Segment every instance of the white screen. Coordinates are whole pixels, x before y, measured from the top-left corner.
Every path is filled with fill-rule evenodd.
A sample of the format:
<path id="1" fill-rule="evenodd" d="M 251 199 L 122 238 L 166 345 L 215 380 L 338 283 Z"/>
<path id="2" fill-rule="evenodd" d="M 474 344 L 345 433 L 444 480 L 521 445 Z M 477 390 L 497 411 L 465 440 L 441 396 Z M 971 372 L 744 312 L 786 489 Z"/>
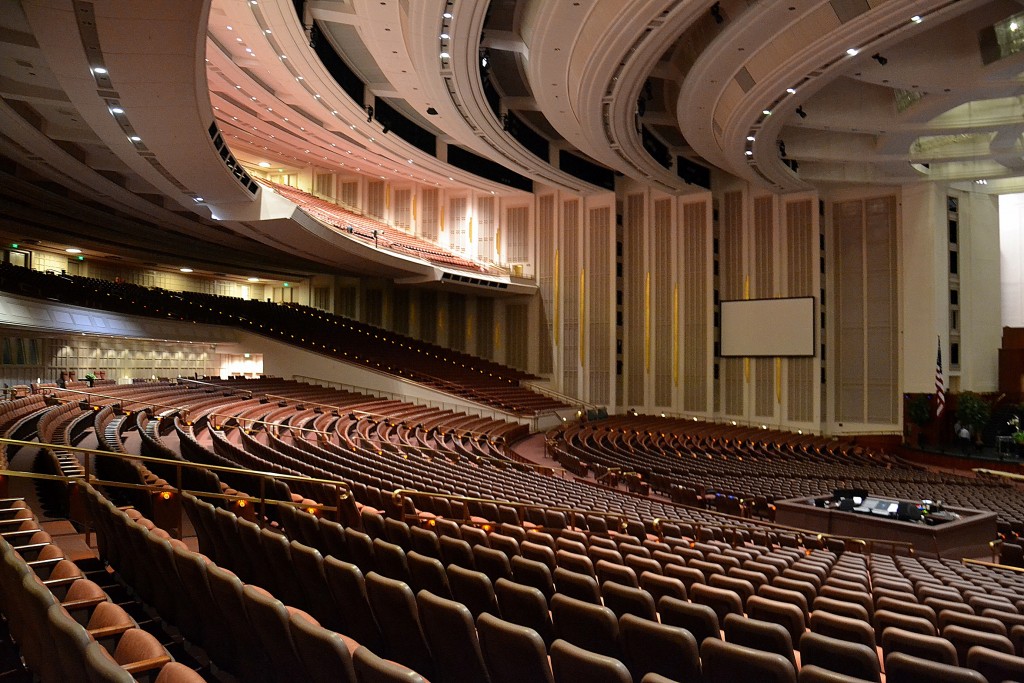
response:
<path id="1" fill-rule="evenodd" d="M 814 297 L 794 298 L 721 301 L 721 357 L 786 357 L 815 355 L 815 334 Z"/>

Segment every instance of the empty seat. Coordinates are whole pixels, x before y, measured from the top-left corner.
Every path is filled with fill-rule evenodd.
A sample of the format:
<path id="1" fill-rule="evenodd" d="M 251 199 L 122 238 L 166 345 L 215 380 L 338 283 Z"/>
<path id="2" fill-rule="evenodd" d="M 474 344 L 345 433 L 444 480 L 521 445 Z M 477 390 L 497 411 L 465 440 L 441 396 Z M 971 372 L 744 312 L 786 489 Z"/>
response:
<path id="1" fill-rule="evenodd" d="M 410 576 L 409 586 L 416 592 L 427 590 L 440 597 L 452 598 L 451 590 L 444 566 L 439 559 L 410 550 L 406 555 Z"/>
<path id="2" fill-rule="evenodd" d="M 716 612 L 708 606 L 689 602 L 666 596 L 661 598 L 657 606 L 662 623 L 683 628 L 692 633 L 699 645 L 707 638 L 721 639 L 720 624 Z"/>
<path id="3" fill-rule="evenodd" d="M 611 582 L 602 583 L 601 589 L 604 605 L 612 610 L 618 618 L 626 614 L 631 614 L 641 618 L 656 621 L 657 617 L 655 604 L 651 595 L 645 590 L 626 586 Z"/>
<path id="4" fill-rule="evenodd" d="M 416 596 L 421 623 L 435 663 L 437 683 L 487 683 L 489 680 L 481 652 L 473 616 L 465 605 L 436 596 L 427 591 L 420 591 Z"/>
<path id="5" fill-rule="evenodd" d="M 880 682 L 880 667 L 877 653 L 875 649 L 862 644 L 838 639 L 812 632 L 806 632 L 802 638 L 800 644 L 801 662 L 805 665 L 814 665 L 863 680 Z"/>
<path id="6" fill-rule="evenodd" d="M 630 615 L 620 617 L 620 638 L 627 664 L 635 680 L 639 680 L 649 673 L 655 673 L 676 681 L 698 681 L 701 677 L 698 644 L 692 633 L 682 628 L 658 623 Z"/>
<path id="7" fill-rule="evenodd" d="M 380 628 L 374 616 L 367 593 L 364 576 L 356 565 L 329 556 L 323 560 L 323 569 L 330 593 L 337 605 L 343 606 L 344 628 L 342 632 L 369 648 L 383 651 L 384 643 Z"/>
<path id="8" fill-rule="evenodd" d="M 989 683 L 1000 683 L 1004 681 L 1024 681 L 1024 658 L 1010 654 L 996 651 L 983 647 L 977 646 L 969 649 L 966 666 L 982 674 Z"/>
<path id="9" fill-rule="evenodd" d="M 690 593 L 690 598 L 693 603 L 710 606 L 715 612 L 721 624 L 724 620 L 726 615 L 731 613 L 740 615 L 744 614 L 743 604 L 739 596 L 731 590 L 704 585 L 694 585 Z"/>
<path id="10" fill-rule="evenodd" d="M 760 596 L 754 595 L 747 600 L 746 611 L 749 617 L 778 624 L 786 629 L 789 633 L 793 643 L 798 647 L 800 639 L 806 629 L 806 622 L 804 614 L 799 606 L 792 604 L 773 600 Z"/>
<path id="11" fill-rule="evenodd" d="M 983 675 L 976 671 L 969 669 L 911 656 L 903 653 L 896 652 L 886 656 L 885 661 L 886 683 L 987 683 Z"/>
<path id="12" fill-rule="evenodd" d="M 553 624 L 557 638 L 561 639 L 592 652 L 621 659 L 621 652 L 618 641 L 618 621 L 611 609 L 571 598 L 557 593 L 552 599 L 550 604 Z"/>
<path id="13" fill-rule="evenodd" d="M 477 620 L 477 627 L 482 654 L 492 683 L 553 683 L 552 673 L 548 663 L 546 647 L 540 636 L 532 629 L 505 621 L 488 614 L 482 614 Z"/>
<path id="14" fill-rule="evenodd" d="M 555 569 L 554 578 L 557 583 L 558 593 L 580 600 L 594 604 L 601 604 L 601 594 L 600 587 L 596 579 L 589 575 L 576 573 L 559 567 Z"/>
<path id="15" fill-rule="evenodd" d="M 685 586 L 679 579 L 672 577 L 645 573 L 640 576 L 640 587 L 650 593 L 656 605 L 658 601 L 663 596 L 667 595 L 682 600 L 687 600 L 687 595 Z"/>
<path id="16" fill-rule="evenodd" d="M 500 616 L 500 612 L 491 581 L 486 574 L 452 564 L 447 567 L 448 582 L 451 588 L 453 599 L 465 605 L 470 611 L 474 619 L 484 612 Z"/>
<path id="17" fill-rule="evenodd" d="M 388 656 L 400 663 L 429 678 L 434 672 L 432 656 L 426 641 L 419 618 L 415 598 L 407 584 L 370 572 L 365 578 L 366 591 L 374 616 L 382 634 Z"/>
<path id="18" fill-rule="evenodd" d="M 551 664 L 555 683 L 578 683 L 583 680 L 592 683 L 633 683 L 628 669 L 622 662 L 612 657 L 598 654 L 559 639 L 551 645 Z"/>
<path id="19" fill-rule="evenodd" d="M 883 631 L 880 643 L 883 654 L 886 658 L 890 653 L 898 652 L 912 656 L 955 666 L 959 664 L 957 652 L 953 644 L 945 638 L 906 630 L 896 627 L 888 627 Z"/>
<path id="20" fill-rule="evenodd" d="M 512 568 L 514 580 L 518 583 L 535 587 L 542 592 L 549 601 L 555 591 L 551 571 L 543 563 L 527 559 L 520 556 L 511 557 L 510 563 Z"/>
<path id="21" fill-rule="evenodd" d="M 614 564 L 605 560 L 599 560 L 595 565 L 598 582 L 602 584 L 606 582 L 614 582 L 626 586 L 635 588 L 640 587 L 637 576 L 633 569 L 624 565 Z"/>
<path id="22" fill-rule="evenodd" d="M 549 647 L 554 638 L 554 632 L 546 598 L 539 590 L 531 586 L 527 586 L 504 579 L 500 579 L 493 585 L 502 617 L 506 621 L 533 629 L 540 635 L 544 643 L 545 647 Z"/>
<path id="23" fill-rule="evenodd" d="M 968 650 L 975 646 L 980 646 L 1011 655 L 1015 654 L 1012 643 L 1007 636 L 973 630 L 967 627 L 952 624 L 946 626 L 941 633 L 942 637 L 948 639 L 956 648 L 959 662 L 963 665 L 967 660 Z"/>
<path id="24" fill-rule="evenodd" d="M 757 681 L 761 683 L 796 683 L 796 671 L 788 659 L 778 654 L 760 651 L 715 639 L 708 638 L 704 640 L 701 646 L 701 656 L 703 679 L 705 683 L 734 683 L 738 681 Z"/>
<path id="25" fill-rule="evenodd" d="M 786 658 L 796 668 L 793 643 L 787 630 L 780 625 L 755 619 L 750 619 L 734 614 L 730 614 L 725 617 L 724 624 L 725 641 L 766 652 L 773 652 Z"/>
<path id="26" fill-rule="evenodd" d="M 273 679 L 284 680 L 293 677 L 310 678 L 304 666 L 297 656 L 290 636 L 289 613 L 284 604 L 265 591 L 253 585 L 246 585 L 243 589 L 243 596 L 246 612 L 261 646 L 268 656 Z"/>
<path id="27" fill-rule="evenodd" d="M 290 634 L 297 655 L 303 663 L 312 683 L 355 683 L 356 679 L 351 656 L 359 644 L 335 632 L 312 623 L 301 615 L 293 614 L 290 617 Z"/>
<path id="28" fill-rule="evenodd" d="M 353 655 L 353 663 L 358 683 L 427 683 L 425 679 L 416 672 L 403 666 L 398 663 L 380 658 L 366 647 L 359 647 Z"/>
<path id="29" fill-rule="evenodd" d="M 815 633 L 834 638 L 862 644 L 872 649 L 876 647 L 877 642 L 875 632 L 871 625 L 865 621 L 831 613 L 823 610 L 817 610 L 811 615 L 810 630 Z"/>

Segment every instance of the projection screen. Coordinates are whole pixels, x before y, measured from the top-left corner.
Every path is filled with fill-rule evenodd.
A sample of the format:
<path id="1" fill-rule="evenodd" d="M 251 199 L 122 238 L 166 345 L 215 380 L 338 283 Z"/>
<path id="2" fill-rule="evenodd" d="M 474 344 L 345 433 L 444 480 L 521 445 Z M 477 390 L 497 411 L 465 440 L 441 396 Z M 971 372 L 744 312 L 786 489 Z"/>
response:
<path id="1" fill-rule="evenodd" d="M 806 357 L 815 355 L 815 309 L 813 297 L 722 301 L 720 305 L 721 320 L 720 333 L 720 357 Z"/>

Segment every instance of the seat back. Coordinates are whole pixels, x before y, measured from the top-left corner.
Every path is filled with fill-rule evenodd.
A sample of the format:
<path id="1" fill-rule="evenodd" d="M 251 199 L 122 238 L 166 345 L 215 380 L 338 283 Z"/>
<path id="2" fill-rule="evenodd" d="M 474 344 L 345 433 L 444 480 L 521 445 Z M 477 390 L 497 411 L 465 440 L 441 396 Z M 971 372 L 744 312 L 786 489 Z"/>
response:
<path id="1" fill-rule="evenodd" d="M 291 638 L 297 655 L 303 663 L 312 683 L 356 683 L 350 648 L 343 636 L 333 631 L 314 624 L 299 614 L 291 614 L 289 624 Z M 350 641 L 354 650 L 357 645 L 354 641 Z"/>
<path id="2" fill-rule="evenodd" d="M 880 682 L 880 666 L 876 649 L 861 644 L 838 639 L 812 632 L 806 632 L 802 638 L 800 644 L 801 662 L 805 665 L 814 665 L 843 674 L 869 681 Z"/>
<path id="3" fill-rule="evenodd" d="M 595 653 L 574 645 L 564 640 L 558 639 L 551 646 L 551 664 L 555 683 L 577 683 L 584 680 L 590 683 L 633 683 L 629 671 L 622 662 L 612 657 Z"/>
<path id="4" fill-rule="evenodd" d="M 620 638 L 628 667 L 636 681 L 648 674 L 655 673 L 676 681 L 700 681 L 701 675 L 698 644 L 692 633 L 682 628 L 663 624 L 628 614 L 619 618 Z"/>
<path id="5" fill-rule="evenodd" d="M 611 609 L 600 605 L 595 605 L 559 594 L 554 595 L 550 604 L 553 624 L 557 638 L 561 639 L 592 652 L 612 657 L 621 658 L 621 651 L 618 641 L 618 621 Z"/>
<path id="6" fill-rule="evenodd" d="M 494 588 L 502 618 L 507 621 L 530 628 L 537 632 L 543 640 L 545 647 L 549 647 L 554 639 L 554 632 L 546 598 L 539 590 L 531 586 L 527 586 L 505 579 L 500 579 L 494 584 Z"/>
<path id="7" fill-rule="evenodd" d="M 365 578 L 366 591 L 373 614 L 381 631 L 388 655 L 398 662 L 429 678 L 433 677 L 434 667 L 433 658 L 426 640 L 419 617 L 415 598 L 407 584 L 383 576 L 371 571 Z"/>
<path id="8" fill-rule="evenodd" d="M 532 629 L 505 621 L 486 613 L 477 618 L 477 629 L 482 653 L 492 683 L 553 683 L 553 676 L 548 661 L 545 645 L 540 636 Z"/>
<path id="9" fill-rule="evenodd" d="M 733 683 L 737 681 L 757 681 L 761 683 L 796 683 L 796 670 L 788 659 L 776 653 L 764 652 L 716 639 L 707 638 L 701 645 L 701 656 L 703 679 L 706 683 Z"/>
<path id="10" fill-rule="evenodd" d="M 473 616 L 464 604 L 433 595 L 427 591 L 420 591 L 416 597 L 420 618 L 436 667 L 437 683 L 486 683 L 489 679 L 480 648 Z"/>

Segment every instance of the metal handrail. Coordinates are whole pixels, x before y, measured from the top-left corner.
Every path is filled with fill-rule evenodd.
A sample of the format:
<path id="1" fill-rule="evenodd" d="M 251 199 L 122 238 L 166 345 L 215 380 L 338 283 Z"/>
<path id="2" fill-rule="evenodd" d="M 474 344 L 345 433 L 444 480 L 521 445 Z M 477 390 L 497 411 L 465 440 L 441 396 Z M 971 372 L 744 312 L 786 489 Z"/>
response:
<path id="1" fill-rule="evenodd" d="M 994 561 L 990 562 L 968 558 L 962 558 L 961 563 L 969 565 L 974 565 L 992 568 L 1008 570 L 1020 573 L 1024 573 L 1024 567 L 1016 567 L 1018 566 L 1000 564 Z"/>
<path id="2" fill-rule="evenodd" d="M 568 528 L 576 530 L 575 514 L 612 518 L 618 520 L 619 530 L 624 532 L 628 520 L 624 514 L 606 511 L 588 510 L 559 506 L 554 506 L 516 501 L 425 492 L 412 489 L 399 488 L 392 492 L 392 502 L 404 511 L 404 499 L 417 497 L 422 498 L 436 498 L 467 503 L 491 504 L 522 509 L 535 509 L 545 511 L 553 511 L 566 513 Z M 471 522 L 467 506 L 464 506 L 464 521 Z"/>
<path id="3" fill-rule="evenodd" d="M 275 504 L 282 501 L 273 501 L 266 499 L 266 483 L 267 479 L 321 484 L 334 487 L 336 494 L 334 507 L 321 504 L 301 504 L 302 507 L 333 512 L 341 522 L 342 502 L 352 495 L 351 488 L 347 482 L 310 477 L 305 475 L 294 475 L 233 467 L 195 463 L 183 460 L 175 460 L 50 443 L 0 438 L 0 446 L 6 445 L 83 453 L 85 475 L 72 477 L 60 475 L 44 475 L 69 482 L 83 480 L 90 484 L 94 479 L 92 458 L 100 457 L 158 463 L 175 467 L 176 480 L 172 487 L 180 492 L 185 491 L 182 482 L 182 469 L 201 469 L 217 472 L 226 472 L 258 477 L 260 484 L 259 495 L 241 496 L 231 498 L 260 504 L 261 517 L 265 512 L 267 504 Z M 0 476 L 45 476 L 5 469 L 0 471 Z M 117 484 L 128 488 L 137 487 L 149 490 L 147 485 L 130 484 L 126 482 Z M 197 492 L 193 495 L 220 497 L 219 495 L 205 492 Z M 154 491 L 166 491 L 166 488 L 154 487 Z"/>

